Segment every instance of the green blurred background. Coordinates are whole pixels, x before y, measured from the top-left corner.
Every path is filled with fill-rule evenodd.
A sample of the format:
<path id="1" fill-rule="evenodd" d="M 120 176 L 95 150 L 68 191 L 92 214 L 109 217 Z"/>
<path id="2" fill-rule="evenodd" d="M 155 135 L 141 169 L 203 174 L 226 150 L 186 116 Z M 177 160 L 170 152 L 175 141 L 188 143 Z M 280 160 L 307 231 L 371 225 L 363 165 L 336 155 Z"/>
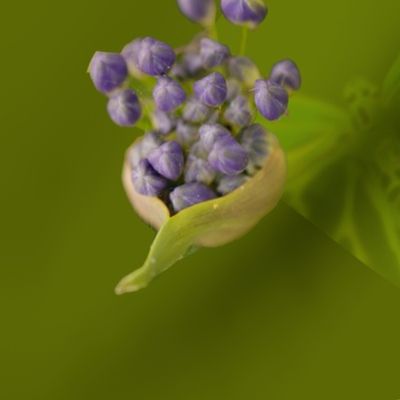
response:
<path id="1" fill-rule="evenodd" d="M 40 0 L 28 3 L 9 2 L 2 5 L 0 30 L 2 55 L 1 140 L 1 266 L 0 395 L 1 399 L 63 400 L 132 398 L 150 400 L 283 399 L 357 399 L 395 400 L 400 398 L 400 318 L 400 290 L 380 278 L 283 203 L 245 238 L 222 248 L 202 251 L 175 266 L 142 292 L 120 298 L 112 292 L 117 280 L 143 262 L 154 234 L 136 217 L 124 195 L 120 180 L 123 152 L 135 136 L 135 131 L 116 128 L 107 117 L 104 98 L 95 91 L 85 71 L 94 50 L 116 51 L 136 36 L 150 34 L 178 46 L 188 40 L 197 28 L 179 15 L 174 0 L 140 1 L 83 1 L 55 2 Z M 398 53 L 400 41 L 400 4 L 398 0 L 365 1 L 269 0 L 270 14 L 264 26 L 250 36 L 249 53 L 265 72 L 279 58 L 290 56 L 300 64 L 304 78 L 303 92 L 341 105 L 343 85 L 359 73 L 378 84 Z"/>

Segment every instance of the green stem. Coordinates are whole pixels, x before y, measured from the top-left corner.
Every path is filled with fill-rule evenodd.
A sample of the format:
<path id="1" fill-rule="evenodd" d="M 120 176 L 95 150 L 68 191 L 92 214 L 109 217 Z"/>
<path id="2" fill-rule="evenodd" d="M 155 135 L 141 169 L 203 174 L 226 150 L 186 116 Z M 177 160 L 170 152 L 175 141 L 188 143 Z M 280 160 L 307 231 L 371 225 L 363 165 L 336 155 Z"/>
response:
<path id="1" fill-rule="evenodd" d="M 246 51 L 247 42 L 248 36 L 248 28 L 245 26 L 244 25 L 242 29 L 241 40 L 240 50 L 239 54 L 242 55 L 244 55 Z"/>

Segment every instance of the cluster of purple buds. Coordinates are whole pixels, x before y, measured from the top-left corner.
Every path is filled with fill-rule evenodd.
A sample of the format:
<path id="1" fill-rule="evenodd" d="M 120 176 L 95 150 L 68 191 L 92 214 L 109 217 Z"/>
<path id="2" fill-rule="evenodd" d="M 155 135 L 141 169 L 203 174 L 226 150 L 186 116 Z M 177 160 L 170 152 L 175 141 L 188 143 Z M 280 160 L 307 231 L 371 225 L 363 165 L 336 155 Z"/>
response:
<path id="1" fill-rule="evenodd" d="M 147 132 L 131 149 L 129 156 L 132 184 L 137 193 L 146 196 L 157 196 L 165 202 L 173 214 L 195 204 L 226 195 L 243 185 L 262 168 L 269 153 L 268 134 L 266 129 L 257 122 L 257 112 L 270 121 L 278 119 L 286 113 L 290 92 L 299 89 L 301 82 L 299 70 L 292 60 L 283 60 L 274 65 L 268 77 L 264 76 L 252 60 L 244 56 L 235 56 L 228 47 L 208 35 L 215 22 L 217 8 L 215 0 L 178 0 L 178 5 L 183 14 L 206 28 L 206 32 L 196 37 L 188 46 L 175 51 L 170 45 L 150 37 L 139 38 L 126 45 L 120 53 L 95 52 L 89 67 L 89 72 L 96 89 L 108 97 L 107 109 L 111 119 L 118 125 L 126 127 L 146 127 Z M 232 23 L 253 28 L 260 24 L 267 16 L 267 8 L 262 0 L 221 0 L 220 4 L 223 15 Z"/>

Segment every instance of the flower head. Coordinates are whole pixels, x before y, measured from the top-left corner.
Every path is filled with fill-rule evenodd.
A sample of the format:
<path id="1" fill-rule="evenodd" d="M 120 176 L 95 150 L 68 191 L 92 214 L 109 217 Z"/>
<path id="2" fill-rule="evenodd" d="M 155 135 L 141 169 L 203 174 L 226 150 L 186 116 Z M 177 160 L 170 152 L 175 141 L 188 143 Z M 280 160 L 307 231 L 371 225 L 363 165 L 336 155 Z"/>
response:
<path id="1" fill-rule="evenodd" d="M 260 112 L 266 119 L 271 120 L 275 120 L 282 116 L 286 112 L 288 104 L 288 94 L 286 90 L 279 85 L 273 82 L 265 80 L 257 80 L 255 84 L 255 102 L 257 107 Z"/>
<path id="2" fill-rule="evenodd" d="M 167 77 L 160 77 L 153 91 L 153 97 L 158 109 L 165 112 L 170 112 L 174 110 L 182 104 L 186 100 L 186 95 L 183 89 L 179 83 L 171 78 Z"/>
<path id="3" fill-rule="evenodd" d="M 301 85 L 301 79 L 300 72 L 296 64 L 291 60 L 284 60 L 275 64 L 272 69 L 269 80 L 278 84 L 286 88 L 293 90 L 298 90 Z"/>
<path id="4" fill-rule="evenodd" d="M 178 212 L 186 208 L 205 201 L 215 198 L 216 194 L 208 187 L 203 184 L 197 182 L 195 183 L 188 183 L 177 187 L 171 192 L 170 197 L 174 210 Z"/>
<path id="5" fill-rule="evenodd" d="M 230 51 L 228 47 L 208 38 L 203 38 L 200 42 L 200 55 L 203 66 L 208 69 L 213 68 L 220 65 L 227 60 L 230 54 Z"/>
<path id="6" fill-rule="evenodd" d="M 224 16 L 230 21 L 235 24 L 240 25 L 244 25 L 253 28 L 257 26 L 264 20 L 267 15 L 268 11 L 263 0 L 221 0 L 221 6 Z"/>
<path id="7" fill-rule="evenodd" d="M 216 9 L 214 0 L 178 0 L 178 5 L 182 13 L 186 16 L 191 20 L 195 22 L 199 23 L 205 26 L 211 25 L 215 19 Z"/>
<path id="8" fill-rule="evenodd" d="M 134 126 L 140 118 L 141 114 L 141 107 L 137 96 L 134 90 L 126 89 L 113 95 L 109 98 L 107 107 L 108 113 L 112 120 L 118 125 L 125 127 Z"/>
<path id="9" fill-rule="evenodd" d="M 132 170 L 131 177 L 133 185 L 136 191 L 141 194 L 147 196 L 156 196 L 160 195 L 162 191 L 166 188 L 168 183 L 166 179 L 159 175 L 151 166 L 147 160 L 141 160 L 136 167 Z"/>
<path id="10" fill-rule="evenodd" d="M 151 165 L 159 174 L 168 179 L 173 181 L 178 179 L 182 173 L 184 165 L 184 157 L 182 149 L 180 145 L 175 141 L 170 141 L 163 144 L 157 148 L 150 152 L 150 153 L 147 157 L 147 159 Z"/>
<path id="11" fill-rule="evenodd" d="M 143 73 L 154 76 L 164 75 L 170 70 L 174 63 L 176 58 L 174 51 L 169 45 L 150 37 L 146 37 L 144 38 L 138 39 L 125 47 L 122 52 L 128 64 L 132 63 Z"/>
<path id="12" fill-rule="evenodd" d="M 229 176 L 238 175 L 246 169 L 248 162 L 248 156 L 246 150 L 231 136 L 226 136 L 218 139 L 215 143 L 209 155 L 208 160 L 210 164 L 216 171 Z"/>
<path id="13" fill-rule="evenodd" d="M 128 75 L 128 71 L 126 63 L 124 59 L 120 54 L 103 52 L 96 52 L 92 58 L 89 67 L 89 74 L 97 90 L 107 94 L 120 87 L 127 77 Z"/>
<path id="14" fill-rule="evenodd" d="M 222 104 L 226 100 L 227 94 L 227 85 L 224 77 L 218 72 L 214 72 L 204 78 L 200 80 L 195 82 L 194 87 L 193 87 L 196 98 L 204 104 L 210 107 L 216 107 Z"/>

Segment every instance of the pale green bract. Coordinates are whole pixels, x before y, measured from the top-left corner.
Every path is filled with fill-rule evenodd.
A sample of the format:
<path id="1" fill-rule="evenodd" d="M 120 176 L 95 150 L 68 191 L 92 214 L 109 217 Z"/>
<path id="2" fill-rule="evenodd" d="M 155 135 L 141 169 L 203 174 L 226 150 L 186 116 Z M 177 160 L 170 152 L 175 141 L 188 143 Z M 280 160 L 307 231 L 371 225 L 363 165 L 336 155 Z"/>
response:
<path id="1" fill-rule="evenodd" d="M 285 197 L 287 203 L 334 239 L 360 260 L 377 272 L 397 285 L 400 285 L 400 119 L 398 113 L 400 94 L 400 56 L 390 71 L 381 90 L 366 82 L 357 81 L 348 87 L 347 94 L 349 105 L 345 110 L 326 103 L 299 95 L 292 99 L 289 115 L 274 126 L 268 125 L 278 136 L 287 155 L 288 161 L 288 180 Z"/>

